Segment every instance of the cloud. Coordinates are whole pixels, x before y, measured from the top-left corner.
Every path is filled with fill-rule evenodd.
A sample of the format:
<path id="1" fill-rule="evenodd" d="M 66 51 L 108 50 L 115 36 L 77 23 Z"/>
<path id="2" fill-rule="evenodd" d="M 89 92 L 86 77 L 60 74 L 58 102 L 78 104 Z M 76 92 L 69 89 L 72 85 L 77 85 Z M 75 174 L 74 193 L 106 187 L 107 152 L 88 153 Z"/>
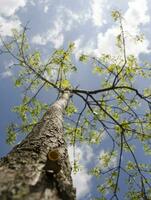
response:
<path id="1" fill-rule="evenodd" d="M 46 33 L 38 34 L 33 37 L 32 40 L 33 43 L 41 45 L 45 45 L 49 42 L 51 42 L 54 46 L 54 48 L 58 48 L 62 46 L 64 41 L 64 36 L 62 32 L 63 28 L 63 23 L 61 19 L 59 17 L 53 24 L 53 28 L 49 29 Z"/>
<path id="2" fill-rule="evenodd" d="M 76 173 L 78 174 L 72 175 L 73 179 L 73 183 L 75 188 L 76 186 L 76 191 L 77 197 L 78 199 L 83 197 L 89 193 L 90 191 L 90 186 L 91 178 L 92 178 L 88 173 L 86 170 L 87 169 L 84 169 L 78 172 Z"/>
<path id="3" fill-rule="evenodd" d="M 82 25 L 86 23 L 91 16 L 90 9 L 83 9 L 83 10 L 81 9 L 76 12 L 74 12 L 74 11 L 67 8 L 63 6 L 60 6 L 58 9 L 58 13 L 61 17 L 64 22 L 64 29 L 67 31 L 71 31 L 72 28 L 78 27 L 78 25 Z"/>
<path id="4" fill-rule="evenodd" d="M 19 19 L 15 14 L 17 10 L 26 5 L 27 0 L 1 0 L 0 3 L 1 3 L 0 8 L 0 34 L 3 36 L 10 36 L 12 35 L 11 31 L 13 28 L 18 29 L 22 28 L 20 27 L 21 23 Z"/>
<path id="5" fill-rule="evenodd" d="M 149 41 L 145 37 L 143 42 L 136 42 L 134 39 L 135 36 L 140 34 L 141 32 L 141 26 L 146 24 L 150 22 L 150 19 L 148 9 L 147 0 L 141 0 L 138 4 L 138 0 L 133 0 L 135 1 L 129 1 L 127 10 L 123 13 L 123 24 L 125 35 L 127 55 L 134 54 L 137 58 L 142 53 L 148 53 L 150 52 L 149 47 Z M 85 37 L 81 38 L 81 37 L 76 39 L 75 42 L 77 42 L 78 46 L 76 50 L 76 54 L 85 53 L 91 55 L 99 56 L 103 53 L 114 55 L 119 55 L 120 50 L 116 47 L 116 36 L 121 32 L 118 25 L 116 23 L 110 27 L 107 28 L 106 31 L 100 32 L 101 33 L 96 33 L 96 37 L 94 34 L 93 38 L 89 38 L 85 43 L 84 39 Z M 110 9 L 112 9 L 110 6 L 109 1 L 105 0 L 92 0 L 93 4 L 92 5 L 93 14 L 92 17 L 94 25 L 98 26 L 102 26 L 104 17 L 101 13 L 106 11 L 103 10 L 103 5 L 108 4 L 109 4 Z M 96 4 L 99 4 L 98 8 L 97 8 Z M 102 19 L 101 21 L 100 23 L 100 19 Z M 95 16 L 100 15 L 97 17 Z"/>
<path id="6" fill-rule="evenodd" d="M 46 45 L 49 41 L 50 42 L 53 44 L 54 48 L 58 48 L 62 46 L 64 42 L 64 36 L 66 33 L 67 32 L 73 31 L 73 28 L 78 28 L 80 24 L 81 25 L 87 22 L 90 17 L 90 11 L 88 10 L 81 10 L 77 12 L 75 12 L 72 10 L 61 5 L 60 4 L 57 8 L 56 13 L 53 17 L 53 23 L 51 27 L 45 33 L 41 33 L 36 35 L 32 38 L 32 42 L 36 44 L 42 45 Z M 46 13 L 49 8 L 47 3 L 44 7 L 44 12 Z"/>
<path id="7" fill-rule="evenodd" d="M 85 36 L 83 35 L 80 36 L 75 40 L 74 41 L 75 46 L 74 53 L 76 59 L 78 60 L 80 55 L 85 54 L 93 56 L 96 56 L 96 52 L 95 48 L 96 50 L 96 45 L 94 40 L 92 39 L 93 40 L 88 40 L 86 44 L 85 45 L 84 40 Z"/>
<path id="8" fill-rule="evenodd" d="M 12 76 L 13 76 L 13 72 L 12 68 L 14 65 L 14 64 L 13 60 L 9 60 L 9 61 L 3 63 L 4 71 L 0 73 L 0 79 L 3 79 L 8 78 Z"/>
<path id="9" fill-rule="evenodd" d="M 1 0 L 0 3 L 1 3 L 0 10 L 0 15 L 3 15 L 8 17 L 9 16 L 13 15 L 20 7 L 24 7 L 26 4 L 27 0 Z"/>
<path id="10" fill-rule="evenodd" d="M 38 6 L 37 5 L 38 2 L 40 5 L 41 8 L 42 6 L 44 13 L 47 13 L 49 9 L 49 8 L 53 2 L 49 0 L 40 0 L 37 2 L 37 0 L 35 0 L 34 5 L 34 6 Z"/>
<path id="11" fill-rule="evenodd" d="M 0 73 L 0 78 L 3 79 L 11 77 L 13 74 L 10 70 L 7 70 L 7 71 Z"/>
<path id="12" fill-rule="evenodd" d="M 47 6 L 46 4 L 44 7 L 44 13 L 47 13 L 49 8 L 48 4 Z"/>
<path id="13" fill-rule="evenodd" d="M 81 145 L 80 147 L 76 147 L 76 155 L 75 157 L 79 159 L 79 163 L 83 165 L 82 166 L 79 172 L 75 173 L 77 174 L 72 173 L 72 175 L 74 187 L 76 187 L 77 197 L 78 199 L 85 196 L 86 195 L 90 192 L 91 186 L 90 181 L 91 183 L 92 176 L 88 174 L 88 172 L 86 168 L 86 165 L 92 161 L 93 153 L 93 152 L 92 148 L 88 145 Z M 70 160 L 70 161 L 72 164 L 74 160 L 73 155 L 73 149 L 71 145 L 68 149 Z"/>
<path id="14" fill-rule="evenodd" d="M 91 3 L 92 17 L 92 21 L 95 26 L 102 26 L 105 22 L 106 24 L 106 20 L 104 18 L 105 11 L 104 11 L 107 5 L 107 1 L 105 0 L 92 0 Z"/>
<path id="15" fill-rule="evenodd" d="M 149 22 L 150 21 L 149 12 L 148 14 L 148 9 L 147 0 L 139 0 L 139 4 L 137 0 L 133 0 L 128 3 L 128 9 L 124 15 L 124 19 L 126 20 L 125 26 L 126 25 L 128 30 L 129 27 L 131 32 L 132 30 L 135 33 L 137 33 L 137 29 L 138 30 L 140 25 L 143 24 L 145 24 Z"/>
<path id="16" fill-rule="evenodd" d="M 148 9 L 146 0 L 140 0 L 139 4 L 137 0 L 134 1 L 130 1 L 128 4 L 129 7 L 122 17 L 124 17 L 123 24 L 125 34 L 127 54 L 132 54 L 138 57 L 140 53 L 148 53 L 149 41 L 146 39 L 141 43 L 136 44 L 135 40 L 131 38 L 135 36 L 136 34 L 140 34 L 141 30 L 140 29 L 140 25 L 144 25 L 149 22 L 149 14 L 147 13 Z M 110 28 L 103 34 L 99 33 L 97 37 L 97 42 L 98 46 L 97 48 L 99 52 L 105 53 L 109 53 L 114 55 L 117 53 L 117 49 L 115 45 L 115 38 L 120 32 L 119 26 L 115 25 Z"/>
<path id="17" fill-rule="evenodd" d="M 20 24 L 21 26 L 21 23 L 17 17 L 13 17 L 12 19 L 6 19 L 0 16 L 0 32 L 1 36 L 11 36 L 12 34 L 12 30 L 13 28 L 18 29 L 22 28 L 21 27 Z"/>
<path id="18" fill-rule="evenodd" d="M 95 51 L 96 55 L 100 55 L 101 53 L 112 54 L 110 55 L 115 55 L 119 54 L 119 50 L 116 46 L 116 40 L 115 40 L 117 35 L 121 33 L 120 32 L 119 27 L 115 26 L 113 26 L 113 27 L 109 29 L 103 34 L 104 33 L 99 33 L 97 36 L 97 48 Z M 134 55 L 137 57 L 138 57 L 140 53 L 148 53 L 149 51 L 149 42 L 145 37 L 143 42 L 138 42 L 136 43 L 135 39 L 128 36 L 125 40 L 126 42 L 126 51 L 127 55 L 133 54 Z M 129 32 L 132 33 L 130 28 L 129 27 Z M 134 37 L 134 35 L 131 36 Z M 136 33 L 136 28 L 135 31 Z"/>

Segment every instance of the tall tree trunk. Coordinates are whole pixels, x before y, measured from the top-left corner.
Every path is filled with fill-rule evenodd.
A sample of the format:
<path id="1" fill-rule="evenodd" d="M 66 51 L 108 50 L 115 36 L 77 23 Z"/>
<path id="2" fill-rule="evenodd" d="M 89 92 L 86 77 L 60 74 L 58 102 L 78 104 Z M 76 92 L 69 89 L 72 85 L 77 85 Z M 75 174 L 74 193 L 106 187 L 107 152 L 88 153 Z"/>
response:
<path id="1" fill-rule="evenodd" d="M 15 146 L 11 152 L 5 157 L 1 159 L 0 164 L 0 199 L 3 200 L 59 200 L 61 199 L 66 200 L 71 200 L 75 199 L 75 189 L 73 188 L 71 176 L 71 169 L 70 164 L 68 158 L 67 147 L 64 139 L 63 122 L 63 114 L 68 100 L 70 95 L 69 92 L 65 92 L 58 101 L 56 101 L 44 115 L 38 124 L 34 126 L 33 130 L 30 133 L 19 145 Z"/>

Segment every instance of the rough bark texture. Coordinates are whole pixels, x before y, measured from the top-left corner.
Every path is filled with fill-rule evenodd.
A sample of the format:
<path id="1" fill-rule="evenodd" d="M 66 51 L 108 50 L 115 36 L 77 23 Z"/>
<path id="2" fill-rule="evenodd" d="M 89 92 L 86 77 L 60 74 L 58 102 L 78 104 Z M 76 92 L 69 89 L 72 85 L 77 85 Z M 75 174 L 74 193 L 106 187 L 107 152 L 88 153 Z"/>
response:
<path id="1" fill-rule="evenodd" d="M 64 140 L 63 121 L 63 113 L 70 95 L 67 91 L 62 96 L 58 101 L 56 101 L 44 115 L 40 121 L 33 129 L 30 134 L 5 157 L 1 159 L 0 164 L 0 199 L 3 200 L 57 200 L 63 199 L 64 200 L 75 200 L 75 189 L 73 188 L 71 176 L 71 169 L 68 157 L 67 149 L 66 144 Z M 59 159 L 53 164 L 48 158 L 48 152 L 55 151 L 59 152 Z"/>

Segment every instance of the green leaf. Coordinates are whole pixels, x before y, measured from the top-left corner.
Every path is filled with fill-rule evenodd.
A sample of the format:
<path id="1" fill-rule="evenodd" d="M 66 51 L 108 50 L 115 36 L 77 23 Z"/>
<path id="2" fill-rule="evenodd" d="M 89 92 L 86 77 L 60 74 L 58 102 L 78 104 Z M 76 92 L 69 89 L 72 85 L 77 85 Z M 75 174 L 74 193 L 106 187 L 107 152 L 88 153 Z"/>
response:
<path id="1" fill-rule="evenodd" d="M 7 137 L 6 142 L 9 144 L 13 144 L 16 140 L 16 135 L 15 128 L 17 126 L 12 123 L 8 126 L 7 131 Z"/>
<path id="2" fill-rule="evenodd" d="M 88 58 L 88 56 L 83 54 L 79 57 L 79 60 L 82 62 L 87 62 Z"/>
<path id="3" fill-rule="evenodd" d="M 70 87 L 71 87 L 71 86 L 70 82 L 66 79 L 65 79 L 61 81 L 60 84 L 62 88 L 66 89 Z"/>
<path id="4" fill-rule="evenodd" d="M 80 171 L 81 167 L 80 163 L 79 165 L 79 160 L 74 160 L 73 166 L 73 170 L 74 174 L 75 174 Z"/>
<path id="5" fill-rule="evenodd" d="M 102 74 L 102 68 L 99 66 L 95 66 L 93 72 L 95 73 Z"/>
<path id="6" fill-rule="evenodd" d="M 72 51 L 73 51 L 75 47 L 75 43 L 71 42 L 69 45 L 69 49 Z"/>
<path id="7" fill-rule="evenodd" d="M 22 86 L 22 82 L 21 78 L 17 79 L 16 78 L 15 85 L 17 87 L 18 87 Z"/>
<path id="8" fill-rule="evenodd" d="M 151 155 L 151 146 L 147 144 L 144 144 L 144 150 L 147 155 Z"/>
<path id="9" fill-rule="evenodd" d="M 117 47 L 122 48 L 122 41 L 123 43 L 122 39 L 122 35 L 120 34 L 118 35 L 117 35 L 116 39 L 116 43 Z"/>
<path id="10" fill-rule="evenodd" d="M 91 130 L 89 134 L 89 143 L 92 144 L 99 144 L 103 138 L 104 137 L 103 133 L 100 132 L 95 130 Z"/>
<path id="11" fill-rule="evenodd" d="M 111 15 L 114 21 L 116 21 L 120 19 L 121 17 L 121 13 L 117 10 L 113 10 L 111 13 Z"/>
<path id="12" fill-rule="evenodd" d="M 109 65 L 107 69 L 108 69 L 109 72 L 111 72 L 115 71 L 116 67 L 116 64 L 112 64 L 110 65 Z"/>
<path id="13" fill-rule="evenodd" d="M 76 111 L 77 113 L 77 109 L 73 103 L 72 102 L 67 106 L 66 110 L 66 114 L 69 116 L 73 115 Z"/>
<path id="14" fill-rule="evenodd" d="M 99 175 L 100 177 L 101 171 L 99 167 L 96 167 L 92 168 L 89 172 L 90 174 L 97 177 L 98 179 Z"/>
<path id="15" fill-rule="evenodd" d="M 34 52 L 30 57 L 28 61 L 30 66 L 31 65 L 33 67 L 38 67 L 39 63 L 40 65 L 41 56 L 39 51 Z"/>

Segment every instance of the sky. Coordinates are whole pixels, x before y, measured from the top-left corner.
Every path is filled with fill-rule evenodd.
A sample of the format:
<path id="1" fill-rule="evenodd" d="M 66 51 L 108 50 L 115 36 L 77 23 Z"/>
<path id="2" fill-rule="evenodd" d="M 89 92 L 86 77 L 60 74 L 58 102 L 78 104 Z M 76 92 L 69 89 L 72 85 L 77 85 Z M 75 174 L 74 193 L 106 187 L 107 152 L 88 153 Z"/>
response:
<path id="1" fill-rule="evenodd" d="M 0 0 L 0 33 L 2 37 L 11 36 L 11 31 L 13 28 L 20 29 L 28 23 L 29 30 L 28 31 L 29 40 L 33 48 L 37 49 L 41 51 L 44 59 L 47 58 L 51 51 L 54 49 L 65 47 L 71 42 L 75 42 L 75 58 L 78 59 L 79 55 L 83 53 L 98 56 L 102 53 L 107 53 L 115 55 L 118 51 L 115 45 L 115 37 L 119 32 L 119 28 L 117 24 L 113 22 L 110 11 L 118 9 L 123 13 L 124 21 L 124 30 L 132 36 L 144 33 L 144 41 L 141 43 L 137 43 L 129 37 L 126 46 L 128 54 L 133 54 L 138 58 L 140 62 L 145 59 L 149 59 L 151 48 L 151 36 L 150 32 L 151 22 L 151 4 L 150 0 L 97 0 L 47 0 Z M 0 113 L 1 117 L 0 124 L 0 156 L 4 156 L 12 147 L 7 145 L 5 142 L 6 136 L 6 126 L 12 121 L 17 120 L 16 115 L 10 111 L 12 107 L 20 103 L 21 91 L 22 90 L 14 88 L 12 80 L 15 75 L 15 70 L 10 70 L 8 66 L 12 65 L 12 60 L 3 55 L 0 59 L 0 94 Z M 94 149 L 90 146 L 85 145 L 81 147 L 77 147 L 76 153 L 80 160 L 83 166 L 80 172 L 73 176 L 74 183 L 77 189 L 77 195 L 79 200 L 90 199 L 95 192 L 93 186 L 97 184 L 90 174 L 89 176 L 86 166 L 90 166 L 92 158 L 95 154 Z M 78 75 L 78 83 L 84 88 L 93 88 L 97 85 L 97 81 L 90 80 L 90 71 L 83 67 Z M 101 155 L 105 153 L 103 147 L 99 149 Z M 72 161 L 72 148 L 69 148 L 69 153 Z M 117 163 L 114 159 L 112 164 Z"/>

